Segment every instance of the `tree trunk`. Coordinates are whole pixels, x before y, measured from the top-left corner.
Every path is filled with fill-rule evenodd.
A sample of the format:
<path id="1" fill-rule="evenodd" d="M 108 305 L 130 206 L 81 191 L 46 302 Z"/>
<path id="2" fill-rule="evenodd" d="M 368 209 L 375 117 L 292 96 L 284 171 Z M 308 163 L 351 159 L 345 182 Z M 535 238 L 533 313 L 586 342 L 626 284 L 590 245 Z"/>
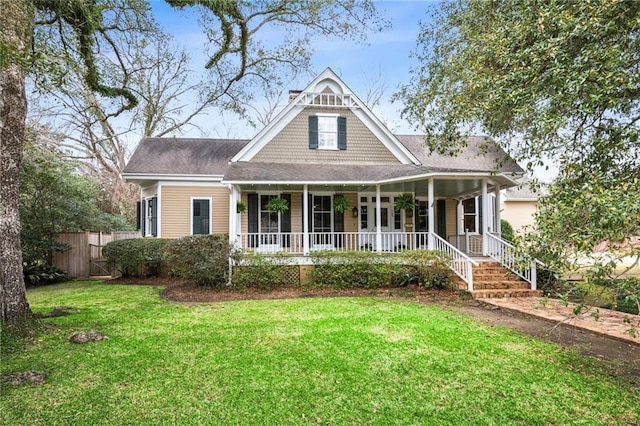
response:
<path id="1" fill-rule="evenodd" d="M 19 334 L 25 334 L 29 331 L 34 320 L 26 296 L 26 290 L 23 276 L 19 212 L 19 183 L 27 106 L 25 87 L 25 71 L 31 43 L 34 16 L 31 1 L 9 1 L 2 3 L 0 10 L 0 74 L 0 304 L 2 325 Z"/>

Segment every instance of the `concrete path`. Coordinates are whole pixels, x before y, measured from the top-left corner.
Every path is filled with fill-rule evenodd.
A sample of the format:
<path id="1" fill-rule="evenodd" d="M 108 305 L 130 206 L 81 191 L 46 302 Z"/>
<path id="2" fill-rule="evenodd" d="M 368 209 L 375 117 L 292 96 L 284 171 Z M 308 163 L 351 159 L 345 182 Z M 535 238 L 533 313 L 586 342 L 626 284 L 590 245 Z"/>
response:
<path id="1" fill-rule="evenodd" d="M 566 307 L 560 300 L 537 297 L 516 297 L 513 298 L 482 299 L 482 302 L 505 309 L 520 312 L 569 325 L 578 328 L 586 329 L 593 332 L 640 345 L 640 316 L 614 311 L 608 309 L 592 307 L 578 315 L 574 314 L 575 304 L 569 303 Z M 631 334 L 635 333 L 635 337 Z"/>

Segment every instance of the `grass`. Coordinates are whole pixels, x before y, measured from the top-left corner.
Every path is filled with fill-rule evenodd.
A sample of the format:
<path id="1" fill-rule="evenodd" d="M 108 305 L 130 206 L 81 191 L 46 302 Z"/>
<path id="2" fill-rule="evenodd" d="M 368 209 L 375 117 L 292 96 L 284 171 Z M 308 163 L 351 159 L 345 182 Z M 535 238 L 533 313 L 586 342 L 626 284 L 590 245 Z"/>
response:
<path id="1" fill-rule="evenodd" d="M 172 424 L 277 425 L 317 423 L 337 425 L 491 424 L 634 424 L 640 422 L 640 394 L 632 384 L 610 376 L 599 363 L 499 327 L 490 327 L 441 307 L 378 298 L 338 298 L 246 301 L 189 305 L 173 304 L 158 297 L 159 288 L 146 286 L 114 286 L 88 281 L 33 289 L 27 294 L 34 311 L 47 312 L 57 305 L 73 305 L 81 313 L 44 320 L 54 326 L 32 344 L 3 355 L 0 372 L 46 370 L 46 385 L 2 386 L 0 401 L 1 424 L 59 425 L 66 424 Z M 104 332 L 110 339 L 85 345 L 70 344 L 66 338 L 74 331 L 92 329 Z"/>

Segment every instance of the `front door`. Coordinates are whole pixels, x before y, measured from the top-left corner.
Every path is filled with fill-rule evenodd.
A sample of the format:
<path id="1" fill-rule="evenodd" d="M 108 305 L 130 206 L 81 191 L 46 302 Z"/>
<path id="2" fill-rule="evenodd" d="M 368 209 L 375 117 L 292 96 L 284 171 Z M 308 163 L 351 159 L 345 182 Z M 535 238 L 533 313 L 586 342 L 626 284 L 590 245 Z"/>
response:
<path id="1" fill-rule="evenodd" d="M 390 233 L 395 230 L 399 232 L 402 228 L 402 215 L 394 210 L 393 197 L 382 195 L 380 199 L 380 224 L 377 223 L 377 208 L 375 195 L 360 196 L 360 240 L 361 248 L 375 250 L 376 246 L 376 234 L 379 225 L 380 230 L 383 235 L 382 244 L 382 249 L 390 251 L 394 250 L 397 244 L 403 244 L 390 237 Z"/>

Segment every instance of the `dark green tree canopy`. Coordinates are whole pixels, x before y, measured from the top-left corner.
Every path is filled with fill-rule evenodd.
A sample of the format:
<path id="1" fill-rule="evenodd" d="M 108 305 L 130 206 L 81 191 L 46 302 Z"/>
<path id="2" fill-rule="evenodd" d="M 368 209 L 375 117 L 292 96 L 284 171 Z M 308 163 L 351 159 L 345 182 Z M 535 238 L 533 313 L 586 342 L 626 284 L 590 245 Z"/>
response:
<path id="1" fill-rule="evenodd" d="M 426 131 L 430 148 L 445 151 L 456 147 L 461 133 L 475 128 L 497 139 L 517 158 L 539 163 L 548 158 L 556 159 L 566 171 L 577 164 L 586 167 L 580 172 L 627 175 L 637 173 L 638 159 L 638 121 L 640 117 L 640 2 L 619 0 L 566 2 L 514 0 L 476 1 L 447 2 L 435 12 L 434 22 L 421 28 L 416 55 L 422 65 L 412 70 L 412 81 L 398 94 L 407 102 L 403 114 Z"/>

